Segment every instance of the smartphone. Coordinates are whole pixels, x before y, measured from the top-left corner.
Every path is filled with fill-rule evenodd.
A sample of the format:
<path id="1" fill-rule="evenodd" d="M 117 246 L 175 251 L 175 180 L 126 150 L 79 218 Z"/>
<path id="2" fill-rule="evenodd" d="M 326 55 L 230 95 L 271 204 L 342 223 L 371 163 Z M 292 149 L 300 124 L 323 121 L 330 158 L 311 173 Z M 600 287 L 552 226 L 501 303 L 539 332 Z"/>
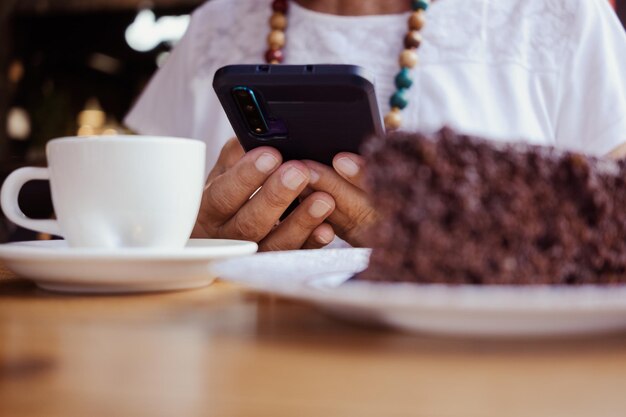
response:
<path id="1" fill-rule="evenodd" d="M 331 165 L 333 157 L 341 151 L 358 153 L 363 141 L 373 135 L 381 135 L 384 130 L 372 80 L 363 68 L 351 65 L 229 65 L 219 69 L 214 76 L 213 86 L 224 110 L 239 140 L 246 151 L 261 146 L 272 146 L 280 151 L 284 160 L 307 159 Z"/>

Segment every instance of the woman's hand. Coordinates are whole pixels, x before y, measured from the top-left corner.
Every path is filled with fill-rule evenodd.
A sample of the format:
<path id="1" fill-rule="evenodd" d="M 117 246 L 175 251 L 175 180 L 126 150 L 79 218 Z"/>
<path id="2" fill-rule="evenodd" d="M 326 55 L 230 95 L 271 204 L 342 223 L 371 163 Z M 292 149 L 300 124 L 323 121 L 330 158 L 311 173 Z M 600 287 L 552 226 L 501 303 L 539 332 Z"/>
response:
<path id="1" fill-rule="evenodd" d="M 309 188 L 315 191 L 328 193 L 335 200 L 336 208 L 328 218 L 328 222 L 332 225 L 338 236 L 354 246 L 364 246 L 364 233 L 377 219 L 377 215 L 369 200 L 364 188 L 364 173 L 365 163 L 361 156 L 350 153 L 338 153 L 333 160 L 333 168 L 313 161 L 304 161 L 310 172 Z"/>
<path id="2" fill-rule="evenodd" d="M 334 232 L 331 226 L 324 222 L 335 208 L 335 200 L 326 192 L 314 192 L 303 199 L 301 203 L 286 219 L 279 223 L 280 218 L 292 201 L 296 199 L 307 186 L 310 179 L 310 171 L 304 163 L 297 161 L 290 161 L 282 164 L 282 157 L 276 149 L 268 147 L 261 147 L 245 153 L 236 139 L 231 139 L 224 147 L 215 166 L 209 175 L 203 196 L 198 218 L 192 236 L 249 240 L 257 242 L 261 251 L 322 247 L 334 240 Z"/>

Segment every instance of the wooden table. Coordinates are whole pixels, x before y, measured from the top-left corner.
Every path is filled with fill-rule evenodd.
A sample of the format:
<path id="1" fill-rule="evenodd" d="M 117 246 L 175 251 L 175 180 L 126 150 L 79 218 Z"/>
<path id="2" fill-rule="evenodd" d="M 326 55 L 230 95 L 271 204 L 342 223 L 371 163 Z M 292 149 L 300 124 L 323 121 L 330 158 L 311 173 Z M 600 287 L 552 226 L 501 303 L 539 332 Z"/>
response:
<path id="1" fill-rule="evenodd" d="M 68 296 L 43 292 L 27 281 L 18 280 L 0 265 L 0 416 L 14 417 L 31 416 L 61 417 L 82 416 L 269 416 L 416 416 L 449 417 L 586 416 L 626 416 L 626 335 L 555 341 L 471 341 L 402 334 L 381 329 L 357 327 L 331 319 L 308 306 L 250 294 L 234 286 L 220 282 L 202 290 L 150 295 L 116 296 Z"/>

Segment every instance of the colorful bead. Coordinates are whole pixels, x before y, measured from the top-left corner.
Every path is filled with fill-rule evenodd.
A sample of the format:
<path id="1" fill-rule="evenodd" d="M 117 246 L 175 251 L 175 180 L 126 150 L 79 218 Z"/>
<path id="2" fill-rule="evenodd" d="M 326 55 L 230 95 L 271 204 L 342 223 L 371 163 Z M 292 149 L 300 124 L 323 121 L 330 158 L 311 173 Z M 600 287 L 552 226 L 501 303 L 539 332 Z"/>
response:
<path id="1" fill-rule="evenodd" d="M 422 36 L 419 31 L 409 31 L 405 37 L 404 42 L 405 47 L 408 49 L 414 49 L 419 47 L 422 41 Z"/>
<path id="2" fill-rule="evenodd" d="M 411 5 L 413 10 L 427 10 L 430 4 L 430 0 L 411 0 Z"/>
<path id="3" fill-rule="evenodd" d="M 384 117 L 384 122 L 386 130 L 395 130 L 399 128 L 402 124 L 402 118 L 401 113 L 399 108 L 392 108 L 390 112 Z"/>
<path id="4" fill-rule="evenodd" d="M 271 63 L 280 63 L 282 62 L 284 57 L 283 52 L 281 49 L 268 49 L 265 55 L 265 58 L 266 62 Z"/>
<path id="5" fill-rule="evenodd" d="M 275 12 L 286 13 L 288 8 L 288 5 L 287 0 L 274 0 L 272 4 L 272 8 Z"/>
<path id="6" fill-rule="evenodd" d="M 407 89 L 411 87 L 413 83 L 413 81 L 410 76 L 410 72 L 408 68 L 402 68 L 395 78 L 395 84 L 398 89 Z"/>
<path id="7" fill-rule="evenodd" d="M 267 41 L 271 49 L 278 49 L 282 48 L 285 44 L 286 40 L 285 34 L 283 31 L 279 30 L 272 30 L 268 36 Z"/>
<path id="8" fill-rule="evenodd" d="M 408 104 L 408 100 L 405 96 L 406 89 L 399 89 L 391 96 L 390 101 L 390 106 L 395 108 L 404 109 Z"/>
<path id="9" fill-rule="evenodd" d="M 416 66 L 418 62 L 418 57 L 415 51 L 411 49 L 406 49 L 401 52 L 399 62 L 400 66 L 403 67 L 412 68 Z"/>
<path id="10" fill-rule="evenodd" d="M 280 30 L 284 31 L 286 29 L 287 25 L 287 19 L 284 13 L 274 12 L 270 18 L 269 22 L 270 26 L 273 30 Z"/>
<path id="11" fill-rule="evenodd" d="M 408 25 L 410 30 L 422 30 L 426 22 L 424 10 L 417 10 L 411 14 L 409 18 Z"/>

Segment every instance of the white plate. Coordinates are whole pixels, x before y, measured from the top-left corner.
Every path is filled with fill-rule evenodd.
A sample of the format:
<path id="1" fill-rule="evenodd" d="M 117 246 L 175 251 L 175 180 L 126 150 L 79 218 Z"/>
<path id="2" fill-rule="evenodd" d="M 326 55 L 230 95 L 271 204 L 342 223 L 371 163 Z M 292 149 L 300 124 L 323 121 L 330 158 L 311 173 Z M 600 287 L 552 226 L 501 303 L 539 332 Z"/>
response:
<path id="1" fill-rule="evenodd" d="M 311 302 L 336 315 L 355 320 L 379 323 L 406 330 L 459 336 L 510 337 L 583 335 L 626 330 L 626 285 L 609 287 L 605 286 L 461 286 L 352 282 L 346 282 L 353 274 L 366 268 L 370 252 L 366 249 L 336 249 L 332 250 L 300 251 L 264 254 L 223 261 L 215 265 L 215 270 L 221 278 L 238 282 L 260 291 Z"/>
<path id="2" fill-rule="evenodd" d="M 89 293 L 120 293 L 177 290 L 201 287 L 209 284 L 217 277 L 212 270 L 213 260 L 221 258 L 251 254 L 257 251 L 257 245 L 252 242 L 230 240 L 194 239 L 189 241 L 186 247 L 176 250 L 151 248 L 99 249 L 83 248 L 70 248 L 63 240 L 20 242 L 0 245 L 0 257 L 8 268 L 20 276 L 33 280 L 42 288 L 53 291 Z"/>

